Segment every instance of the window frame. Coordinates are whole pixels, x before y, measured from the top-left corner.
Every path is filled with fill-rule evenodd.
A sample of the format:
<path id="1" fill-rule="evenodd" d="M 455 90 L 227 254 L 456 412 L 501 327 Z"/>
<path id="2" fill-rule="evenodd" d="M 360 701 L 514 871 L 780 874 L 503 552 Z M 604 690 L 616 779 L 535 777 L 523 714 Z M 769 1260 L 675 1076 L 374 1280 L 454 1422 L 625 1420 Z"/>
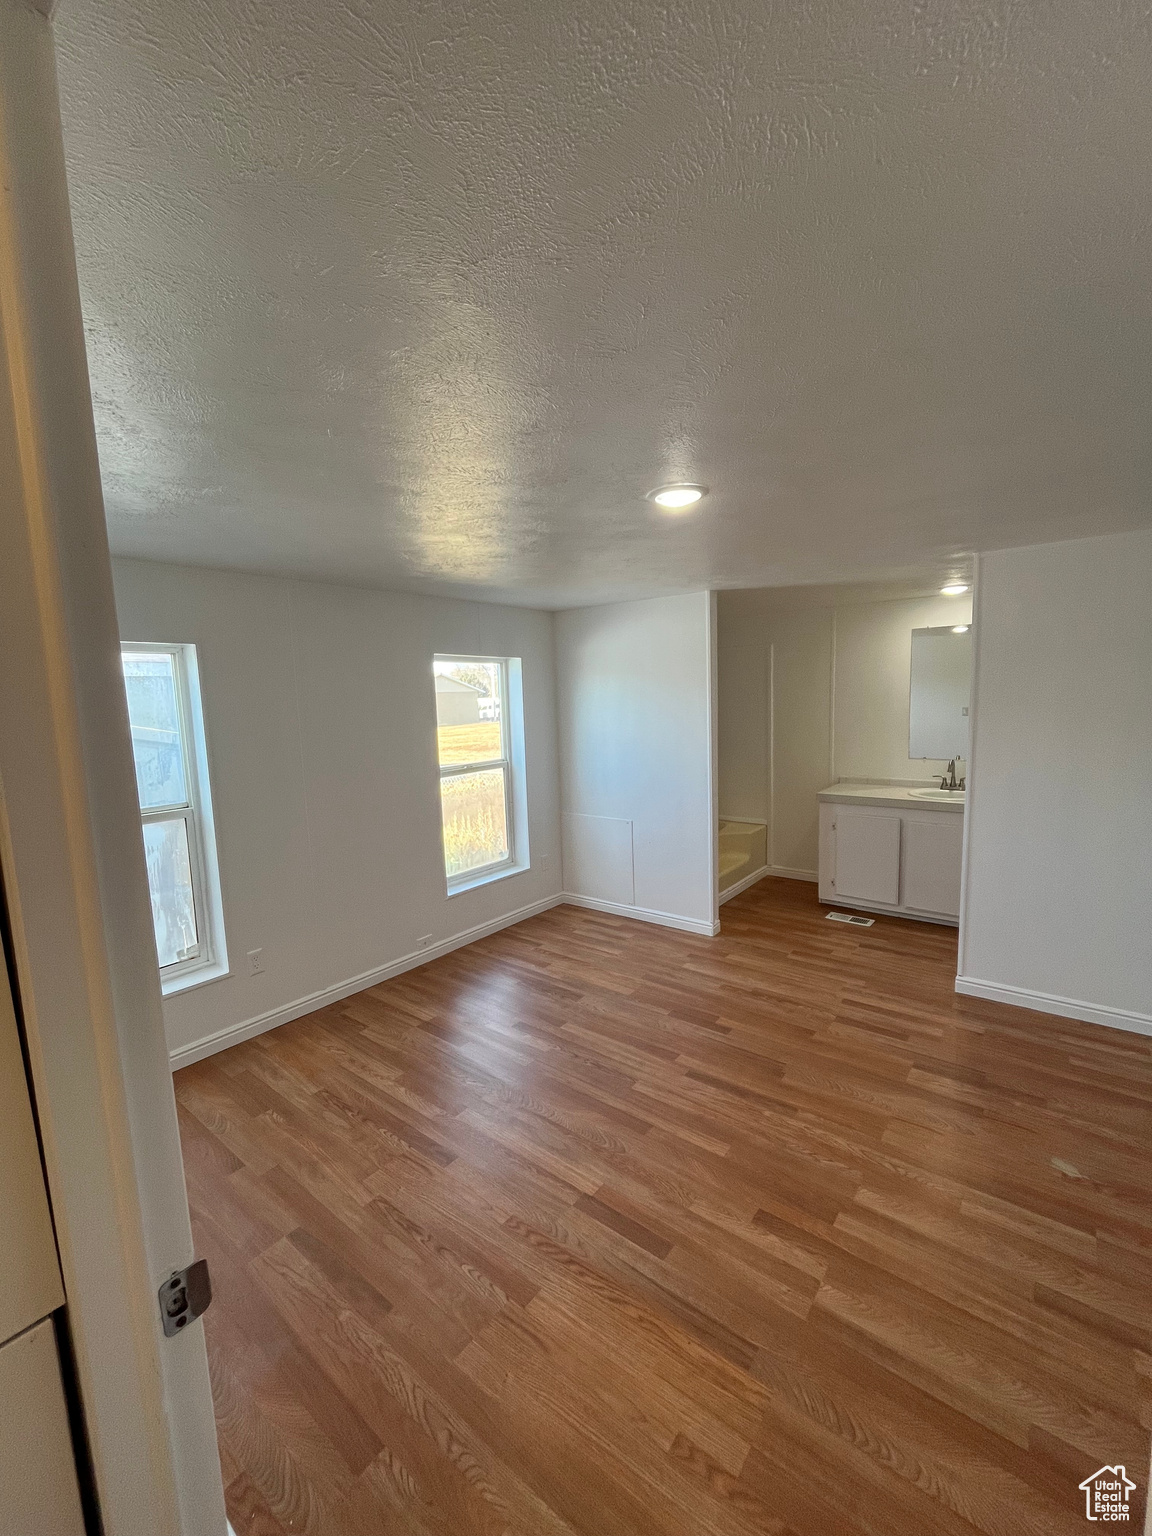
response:
<path id="1" fill-rule="evenodd" d="M 442 765 L 439 758 L 439 724 L 437 712 L 437 740 L 438 792 L 445 778 L 460 777 L 467 774 L 500 769 L 502 773 L 508 853 L 503 859 L 474 867 L 455 876 L 448 876 L 443 839 L 443 808 L 442 793 L 440 801 L 441 827 L 441 854 L 449 895 L 518 870 L 515 807 L 513 778 L 515 766 L 511 730 L 512 720 L 509 658 L 479 655 L 448 654 L 436 652 L 433 658 L 433 685 L 435 690 L 436 664 L 493 665 L 498 668 L 500 697 L 501 758 L 476 762 Z"/>
<path id="2" fill-rule="evenodd" d="M 150 824 L 185 821 L 193 902 L 197 931 L 197 952 L 165 966 L 157 966 L 164 995 L 201 981 L 214 979 L 229 972 L 224 941 L 213 821 L 196 652 L 193 643 L 121 641 L 121 655 L 170 655 L 172 659 L 186 800 L 147 808 L 138 805 L 142 830 Z"/>

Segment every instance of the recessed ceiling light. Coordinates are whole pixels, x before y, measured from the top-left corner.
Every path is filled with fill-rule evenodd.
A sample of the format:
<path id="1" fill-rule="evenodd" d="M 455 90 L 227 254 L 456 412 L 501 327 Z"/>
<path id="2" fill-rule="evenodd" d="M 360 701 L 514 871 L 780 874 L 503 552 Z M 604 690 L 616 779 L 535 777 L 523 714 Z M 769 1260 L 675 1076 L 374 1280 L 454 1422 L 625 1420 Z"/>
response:
<path id="1" fill-rule="evenodd" d="M 969 591 L 969 585 L 960 583 L 951 583 L 941 588 L 941 595 L 952 596 L 957 596 L 965 594 Z"/>
<path id="2" fill-rule="evenodd" d="M 698 484 L 682 483 L 675 483 L 658 487 L 647 494 L 647 499 L 667 510 L 676 511 L 684 510 L 700 501 L 707 493 L 707 487 Z"/>
<path id="3" fill-rule="evenodd" d="M 957 625 L 952 628 L 952 632 L 956 634 L 960 634 L 968 632 L 970 626 L 966 625 Z"/>

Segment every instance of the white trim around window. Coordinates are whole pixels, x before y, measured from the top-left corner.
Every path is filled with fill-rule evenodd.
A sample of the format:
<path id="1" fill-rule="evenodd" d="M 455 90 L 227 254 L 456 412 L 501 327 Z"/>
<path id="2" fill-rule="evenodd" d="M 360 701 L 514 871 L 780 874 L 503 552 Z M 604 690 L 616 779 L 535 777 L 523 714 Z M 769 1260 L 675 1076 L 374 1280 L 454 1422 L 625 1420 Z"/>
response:
<path id="1" fill-rule="evenodd" d="M 162 991 L 169 996 L 228 974 L 215 833 L 198 667 L 195 645 L 169 642 L 122 642 L 140 804 Z M 154 681 L 170 706 L 161 722 L 149 714 L 143 700 L 133 694 L 132 663 L 156 662 Z"/>
<path id="2" fill-rule="evenodd" d="M 475 760 L 439 762 L 446 884 L 449 897 L 529 868 L 526 802 L 524 787 L 523 708 L 520 658 L 435 654 L 433 674 L 440 674 L 446 667 L 484 668 L 492 671 L 496 682 L 495 698 L 499 724 L 499 757 L 480 757 Z M 493 773 L 501 775 L 505 850 L 503 856 L 455 870 L 448 848 L 443 796 L 445 783 Z M 484 697 L 479 707 L 484 708 L 488 701 Z M 438 700 L 438 729 L 440 709 Z"/>

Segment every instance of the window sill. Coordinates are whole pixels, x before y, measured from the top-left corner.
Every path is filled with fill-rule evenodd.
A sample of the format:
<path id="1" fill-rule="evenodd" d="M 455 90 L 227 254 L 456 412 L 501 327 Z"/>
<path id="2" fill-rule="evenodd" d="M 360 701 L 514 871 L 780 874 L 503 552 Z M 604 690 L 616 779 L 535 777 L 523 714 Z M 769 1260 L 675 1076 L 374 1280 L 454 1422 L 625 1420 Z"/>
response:
<path id="1" fill-rule="evenodd" d="M 529 872 L 531 864 L 519 864 L 504 865 L 494 870 L 478 872 L 475 876 L 451 883 L 448 888 L 448 894 L 450 898 L 509 877 Z"/>
<path id="2" fill-rule="evenodd" d="M 231 975 L 228 965 L 223 962 L 216 962 L 183 973 L 168 980 L 161 979 L 162 996 L 166 998 L 189 991 Z"/>

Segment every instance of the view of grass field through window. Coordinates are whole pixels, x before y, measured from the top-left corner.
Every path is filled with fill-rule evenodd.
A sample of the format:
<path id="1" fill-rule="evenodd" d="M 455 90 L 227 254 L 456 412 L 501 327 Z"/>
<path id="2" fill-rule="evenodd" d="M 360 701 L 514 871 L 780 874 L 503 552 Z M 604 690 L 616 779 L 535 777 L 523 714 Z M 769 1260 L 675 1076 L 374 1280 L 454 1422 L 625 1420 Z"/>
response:
<path id="1" fill-rule="evenodd" d="M 442 725 L 438 727 L 439 758 L 441 767 L 458 764 L 475 763 L 500 760 L 502 755 L 501 742 L 501 726 L 497 720 L 469 725 Z"/>
<path id="2" fill-rule="evenodd" d="M 436 660 L 435 671 L 443 835 L 446 874 L 450 880 L 506 861 L 510 856 L 502 687 L 502 668 L 498 662 Z M 458 771 L 467 765 L 476 771 Z"/>

